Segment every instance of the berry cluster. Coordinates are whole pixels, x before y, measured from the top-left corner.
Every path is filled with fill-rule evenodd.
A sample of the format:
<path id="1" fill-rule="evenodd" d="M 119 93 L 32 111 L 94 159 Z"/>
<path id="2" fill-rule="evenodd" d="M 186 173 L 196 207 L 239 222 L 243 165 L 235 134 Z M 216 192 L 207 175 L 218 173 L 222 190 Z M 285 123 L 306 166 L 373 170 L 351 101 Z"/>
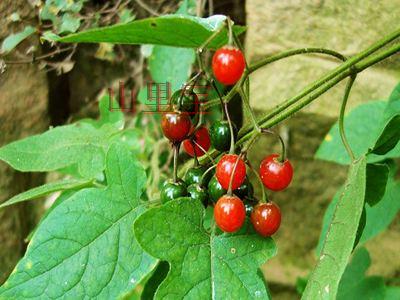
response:
<path id="1" fill-rule="evenodd" d="M 281 220 L 281 213 L 279 207 L 273 202 L 265 200 L 258 202 L 254 196 L 253 187 L 247 175 L 247 168 L 251 166 L 246 157 L 247 151 L 250 145 L 245 149 L 241 149 L 240 153 L 235 153 L 238 131 L 230 119 L 226 105 L 221 98 L 225 119 L 213 123 L 208 131 L 200 116 L 201 112 L 193 85 L 178 91 L 171 98 L 169 111 L 163 114 L 161 123 L 164 136 L 170 140 L 174 150 L 174 175 L 173 180 L 167 181 L 161 189 L 160 198 L 163 203 L 185 196 L 201 201 L 205 206 L 214 205 L 214 218 L 217 226 L 225 232 L 234 232 L 240 229 L 244 223 L 247 215 L 257 232 L 264 237 L 273 235 L 279 228 Z M 231 46 L 225 46 L 216 51 L 212 60 L 212 68 L 215 78 L 224 85 L 233 85 L 241 79 L 246 66 L 244 55 L 238 48 Z M 263 195 L 265 196 L 264 187 L 272 191 L 282 191 L 290 184 L 293 174 L 293 169 L 290 162 L 284 158 L 284 153 L 267 155 L 261 163 L 257 174 L 263 186 Z M 177 178 L 177 157 L 181 143 L 187 155 L 194 158 L 195 165 L 186 172 L 184 180 Z M 208 152 L 211 146 L 220 153 L 220 157 L 216 165 Z M 199 164 L 198 158 L 206 154 L 213 163 L 211 167 Z M 218 94 L 220 95 L 212 79 L 206 76 L 207 82 L 212 83 Z M 200 72 L 195 76 L 196 80 L 204 73 Z M 215 168 L 215 173 L 210 172 Z"/>

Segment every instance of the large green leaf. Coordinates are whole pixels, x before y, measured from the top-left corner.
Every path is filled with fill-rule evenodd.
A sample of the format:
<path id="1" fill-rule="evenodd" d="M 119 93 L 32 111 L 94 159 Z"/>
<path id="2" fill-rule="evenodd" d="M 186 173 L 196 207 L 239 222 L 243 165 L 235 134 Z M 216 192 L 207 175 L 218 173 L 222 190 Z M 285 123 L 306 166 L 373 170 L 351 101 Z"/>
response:
<path id="1" fill-rule="evenodd" d="M 41 197 L 57 191 L 63 191 L 73 189 L 77 189 L 87 187 L 92 184 L 92 180 L 78 179 L 65 179 L 60 181 L 48 183 L 38 187 L 29 190 L 19 194 L 4 202 L 0 204 L 0 209 L 4 207 L 9 206 L 14 204 L 32 199 Z"/>
<path id="2" fill-rule="evenodd" d="M 371 239 L 387 228 L 396 216 L 400 208 L 400 183 L 395 181 L 392 177 L 389 177 L 383 197 L 379 202 L 370 204 L 365 202 L 366 222 L 359 241 L 360 245 Z M 329 225 L 332 220 L 334 210 L 342 192 L 342 189 L 338 191 L 328 207 L 323 218 L 323 224 L 320 237 L 317 248 L 317 253 L 320 253 L 322 248 Z M 376 184 L 372 184 L 368 177 L 366 181 L 371 183 L 367 188 L 367 192 L 371 186 L 376 186 Z"/>
<path id="3" fill-rule="evenodd" d="M 140 205 L 140 199 L 146 179 L 145 171 L 132 156 L 126 146 L 114 143 L 107 154 L 107 168 L 106 172 L 108 183 L 107 188 L 96 188 L 84 189 L 72 195 L 68 200 L 61 203 L 46 217 L 34 234 L 24 257 L 18 264 L 6 283 L 0 289 L 0 299 L 25 299 L 29 298 L 52 299 L 56 298 L 75 299 L 97 298 L 102 299 L 113 299 L 129 291 L 147 274 L 154 268 L 156 261 L 141 249 L 133 236 L 132 225 L 134 221 L 144 210 Z"/>
<path id="4" fill-rule="evenodd" d="M 366 157 L 362 156 L 350 165 L 347 179 L 344 190 L 338 201 L 334 211 L 332 220 L 328 228 L 325 241 L 317 264 L 311 275 L 303 295 L 303 299 L 335 299 L 340 279 L 344 271 L 353 248 L 356 237 L 359 221 L 363 210 L 366 185 Z"/>
<path id="5" fill-rule="evenodd" d="M 97 129 L 90 124 L 82 123 L 56 127 L 42 134 L 32 136 L 9 144 L 0 148 L 0 159 L 8 163 L 15 169 L 21 171 L 25 171 L 42 172 L 58 170 L 73 165 L 77 165 L 80 174 L 86 178 L 93 178 L 95 175 L 104 170 L 105 164 L 105 154 L 109 145 L 108 142 L 111 136 L 116 132 L 116 128 L 107 127 L 102 130 Z"/>
<path id="6" fill-rule="evenodd" d="M 344 119 L 347 137 L 352 149 L 357 157 L 366 153 L 376 142 L 387 122 L 385 115 L 395 115 L 396 111 L 392 110 L 388 111 L 388 107 L 386 102 L 378 101 L 373 101 L 361 105 L 352 110 Z M 349 164 L 350 160 L 341 140 L 339 132 L 338 122 L 329 131 L 316 153 L 316 158 L 334 162 L 341 164 Z M 368 162 L 374 162 L 381 161 L 388 158 L 400 157 L 400 143 L 396 147 L 384 155 L 380 156 L 373 154 L 368 155 Z M 392 104 L 390 108 L 395 110 L 396 106 Z"/>
<path id="7" fill-rule="evenodd" d="M 1 54 L 5 54 L 9 52 L 14 49 L 17 45 L 25 39 L 32 35 L 36 31 L 34 27 L 30 26 L 26 26 L 23 31 L 20 32 L 15 34 L 12 34 L 5 38 L 2 44 L 0 52 Z"/>
<path id="8" fill-rule="evenodd" d="M 256 275 L 260 265 L 277 253 L 274 243 L 271 238 L 262 238 L 247 228 L 237 234 L 226 234 L 216 235 L 207 233 L 202 224 L 205 211 L 201 203 L 187 198 L 182 198 L 170 202 L 159 208 L 154 208 L 149 210 L 136 220 L 134 228 L 136 238 L 145 251 L 157 258 L 170 262 L 170 270 L 168 275 L 156 292 L 155 299 L 265 299 L 269 297 L 262 279 Z"/>
<path id="9" fill-rule="evenodd" d="M 365 248 L 360 248 L 354 253 L 350 262 L 347 266 L 340 281 L 337 297 L 336 300 L 350 300 L 359 299 L 361 295 L 363 299 L 375 300 L 380 300 L 384 298 L 385 294 L 385 285 L 382 277 L 374 276 L 364 276 L 371 263 L 371 261 L 368 252 Z"/>
<path id="10" fill-rule="evenodd" d="M 105 42 L 119 44 L 149 44 L 196 48 L 200 47 L 222 24 L 226 18 L 225 16 L 217 15 L 207 18 L 201 18 L 183 15 L 166 15 L 160 17 L 143 19 L 128 23 L 93 29 L 56 39 L 56 41 L 63 42 L 78 42 L 94 43 Z M 227 30 L 223 29 L 208 46 L 210 48 L 217 48 L 227 43 Z M 243 32 L 245 28 L 236 26 L 233 28 L 238 34 Z"/>

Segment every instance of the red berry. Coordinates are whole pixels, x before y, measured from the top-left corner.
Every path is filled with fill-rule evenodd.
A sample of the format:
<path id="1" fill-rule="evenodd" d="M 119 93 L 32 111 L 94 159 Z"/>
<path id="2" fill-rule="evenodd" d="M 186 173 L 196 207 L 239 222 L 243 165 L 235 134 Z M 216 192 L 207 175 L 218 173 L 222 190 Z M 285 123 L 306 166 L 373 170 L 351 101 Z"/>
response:
<path id="1" fill-rule="evenodd" d="M 214 208 L 214 216 L 217 226 L 222 230 L 226 232 L 234 232 L 240 229 L 245 221 L 246 213 L 245 207 L 242 201 L 236 196 L 224 195 L 218 200 Z"/>
<path id="2" fill-rule="evenodd" d="M 183 146 L 185 150 L 189 155 L 193 157 L 196 152 L 196 156 L 200 157 L 204 155 L 209 149 L 211 144 L 208 130 L 204 127 L 200 127 L 194 134 L 193 139 L 197 144 L 201 146 L 201 148 L 188 139 L 183 142 Z M 201 149 L 202 147 L 205 151 L 205 152 Z"/>
<path id="3" fill-rule="evenodd" d="M 232 154 L 225 154 L 220 160 L 217 165 L 216 170 L 216 176 L 223 189 L 228 190 L 233 171 L 236 163 L 237 162 L 235 171 L 233 175 L 232 186 L 232 190 L 235 190 L 241 186 L 244 181 L 246 177 L 246 166 L 244 162 L 238 155 Z"/>
<path id="4" fill-rule="evenodd" d="M 236 83 L 241 77 L 245 68 L 245 58 L 242 52 L 238 49 L 234 47 L 230 46 L 224 46 L 216 51 L 213 57 L 212 62 L 212 66 L 213 72 L 217 80 L 222 83 L 226 85 L 232 85 Z"/>
<path id="5" fill-rule="evenodd" d="M 291 164 L 288 159 L 283 162 L 279 162 L 279 154 L 273 154 L 264 158 L 260 165 L 259 174 L 264 185 L 269 189 L 273 191 L 279 191 L 285 189 L 290 183 L 292 179 L 293 175 L 293 169 Z"/>
<path id="6" fill-rule="evenodd" d="M 163 115 L 161 124 L 164 135 L 172 142 L 180 142 L 184 140 L 188 135 L 191 129 L 191 123 L 189 115 L 187 113 L 175 112 L 168 112 Z"/>
<path id="7" fill-rule="evenodd" d="M 281 213 L 279 208 L 276 204 L 272 202 L 264 203 L 259 204 L 254 207 L 250 217 L 252 223 L 255 229 L 261 236 L 265 237 L 273 235 L 280 227 L 281 219 Z"/>

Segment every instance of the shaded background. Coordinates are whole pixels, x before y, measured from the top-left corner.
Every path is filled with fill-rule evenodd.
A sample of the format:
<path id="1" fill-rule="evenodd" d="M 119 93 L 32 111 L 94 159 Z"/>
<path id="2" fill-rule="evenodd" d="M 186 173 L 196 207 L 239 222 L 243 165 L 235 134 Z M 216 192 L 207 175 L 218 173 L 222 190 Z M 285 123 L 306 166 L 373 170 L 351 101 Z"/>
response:
<path id="1" fill-rule="evenodd" d="M 345 83 L 342 82 L 278 128 L 287 141 L 289 153 L 296 171 L 294 180 L 287 192 L 271 195 L 283 211 L 283 221 L 281 229 L 276 236 L 279 254 L 263 268 L 275 300 L 299 298 L 294 287 L 298 276 L 306 276 L 316 261 L 315 251 L 325 210 L 333 196 L 345 180 L 346 168 L 334 164 L 313 160 L 314 153 L 327 132 L 337 118 Z M 330 48 L 351 56 L 398 27 L 398 17 L 400 13 L 400 0 L 369 1 L 353 0 L 328 1 L 262 0 L 233 1 L 214 1 L 214 12 L 228 15 L 239 24 L 248 26 L 245 41 L 247 58 L 251 61 L 280 50 L 299 47 L 321 47 Z M 116 50 L 117 56 L 115 60 L 100 59 L 98 55 L 99 45 L 79 45 L 71 59 L 74 64 L 72 69 L 61 74 L 57 70 L 49 71 L 41 68 L 40 64 L 10 64 L 0 78 L 0 146 L 21 138 L 44 131 L 50 126 L 60 125 L 80 117 L 95 115 L 97 107 L 94 101 L 100 90 L 118 80 L 132 82 L 133 88 L 143 68 L 143 60 L 138 47 L 124 46 Z M 306 85 L 337 65 L 336 61 L 322 56 L 315 55 L 291 58 L 259 70 L 251 77 L 251 104 L 260 115 L 285 99 L 297 93 Z M 25 251 L 25 239 L 37 222 L 44 210 L 43 205 L 39 200 L 33 203 L 25 203 L 0 210 L 0 283 L 4 281 Z M 357 79 L 349 101 L 349 109 L 360 103 L 372 100 L 386 99 L 400 78 L 400 60 L 399 55 L 363 72 Z M 367 244 L 373 263 L 368 273 L 381 275 L 387 278 L 400 278 L 400 220 L 398 216 L 389 229 Z M 23 174 L 12 170 L 0 161 L 0 203 L 16 194 L 46 181 L 46 174 Z M 15 12 L 33 22 L 37 22 L 36 11 L 24 0 L 1 0 L 0 5 L 0 40 L 4 39 L 8 34 L 19 30 L 18 26 L 6 17 Z M 175 11 L 179 1 L 155 1 L 129 1 L 137 19 L 152 15 L 140 2 L 161 14 Z M 258 143 L 250 156 L 251 161 L 257 162 L 264 158 L 257 154 L 279 149 L 274 140 L 265 138 Z M 31 38 L 18 47 L 23 51 L 33 45 L 42 47 L 37 39 Z M 103 6 L 105 1 L 89 1 L 86 5 L 94 9 Z M 58 61 L 64 57 L 60 55 L 51 59 Z M 12 58 L 17 60 L 19 56 L 12 54 Z"/>

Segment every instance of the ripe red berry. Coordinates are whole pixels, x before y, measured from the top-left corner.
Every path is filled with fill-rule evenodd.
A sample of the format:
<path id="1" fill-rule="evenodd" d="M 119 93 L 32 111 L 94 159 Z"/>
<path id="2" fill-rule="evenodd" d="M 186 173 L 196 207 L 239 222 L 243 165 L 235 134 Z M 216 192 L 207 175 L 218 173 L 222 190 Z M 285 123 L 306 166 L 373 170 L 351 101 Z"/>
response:
<path id="1" fill-rule="evenodd" d="M 216 167 L 216 176 L 223 189 L 228 190 L 233 171 L 236 163 L 237 162 L 236 168 L 233 175 L 232 184 L 232 190 L 235 190 L 241 186 L 244 181 L 246 177 L 246 166 L 244 162 L 238 155 L 232 154 L 225 154 L 218 163 Z"/>
<path id="2" fill-rule="evenodd" d="M 214 216 L 217 226 L 222 230 L 226 232 L 234 232 L 240 229 L 245 221 L 246 213 L 245 207 L 242 201 L 236 196 L 223 195 L 217 202 L 214 208 Z"/>
<path id="3" fill-rule="evenodd" d="M 196 156 L 200 157 L 204 155 L 209 149 L 211 144 L 208 130 L 204 127 L 200 127 L 194 134 L 193 139 L 197 144 L 201 146 L 201 148 L 188 139 L 183 142 L 183 146 L 185 150 L 189 155 L 193 157 L 196 152 Z M 201 149 L 202 147 L 205 151 L 205 152 Z"/>
<path id="4" fill-rule="evenodd" d="M 187 113 L 175 112 L 168 112 L 163 115 L 161 124 L 164 135 L 172 142 L 180 142 L 184 140 L 188 135 L 191 129 L 191 123 L 189 115 Z"/>
<path id="5" fill-rule="evenodd" d="M 236 83 L 241 77 L 245 68 L 245 58 L 242 52 L 238 49 L 234 47 L 230 46 L 224 46 L 216 51 L 213 57 L 212 62 L 212 66 L 213 72 L 217 80 L 222 83 L 226 85 L 232 85 Z"/>
<path id="6" fill-rule="evenodd" d="M 285 189 L 290 183 L 292 179 L 293 175 L 293 168 L 288 159 L 283 162 L 279 162 L 279 154 L 273 154 L 264 158 L 260 165 L 259 174 L 265 187 L 273 191 L 279 191 Z"/>
<path id="7" fill-rule="evenodd" d="M 272 202 L 264 203 L 259 204 L 254 207 L 250 217 L 252 223 L 255 229 L 261 236 L 265 237 L 273 235 L 280 227 L 281 219 L 281 213 L 279 208 L 276 204 Z"/>

